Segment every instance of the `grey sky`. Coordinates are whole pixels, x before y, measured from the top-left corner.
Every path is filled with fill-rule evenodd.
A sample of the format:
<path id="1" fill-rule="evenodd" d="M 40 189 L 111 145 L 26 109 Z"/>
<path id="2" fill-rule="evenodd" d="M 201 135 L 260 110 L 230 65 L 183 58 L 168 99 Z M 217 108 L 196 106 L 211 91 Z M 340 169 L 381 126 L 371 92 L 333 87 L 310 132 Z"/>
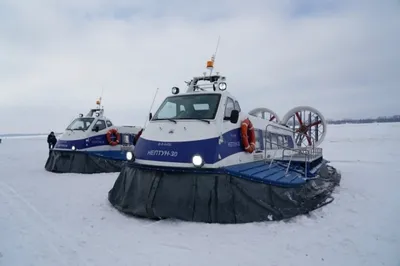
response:
<path id="1" fill-rule="evenodd" d="M 44 0 L 39 2 L 1 0 L 0 9 L 0 133 L 62 131 L 79 112 L 85 113 L 92 107 L 104 87 L 103 102 L 106 112 L 115 124 L 143 125 L 156 88 L 160 88 L 154 109 L 169 93 L 172 86 L 184 87 L 184 81 L 205 71 L 205 63 L 213 54 L 219 34 L 221 40 L 215 68 L 227 76 L 229 90 L 238 98 L 245 112 L 256 107 L 269 107 L 282 116 L 295 105 L 310 105 L 318 109 L 328 118 L 367 117 L 400 113 L 399 95 L 400 69 L 400 2 L 393 0 L 302 0 L 203 1 L 198 3 L 179 0 L 127 1 L 86 0 L 56 1 Z"/>

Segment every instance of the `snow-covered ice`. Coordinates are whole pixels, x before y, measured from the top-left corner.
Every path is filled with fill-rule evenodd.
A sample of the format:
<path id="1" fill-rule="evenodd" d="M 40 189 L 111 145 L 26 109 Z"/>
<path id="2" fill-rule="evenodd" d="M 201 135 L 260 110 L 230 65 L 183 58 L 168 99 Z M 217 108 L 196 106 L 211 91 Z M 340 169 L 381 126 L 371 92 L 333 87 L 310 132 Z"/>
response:
<path id="1" fill-rule="evenodd" d="M 327 136 L 323 144 L 324 155 L 342 174 L 342 183 L 334 195 L 336 201 L 306 216 L 298 217 L 287 222 L 269 222 L 235 225 L 204 224 L 167 220 L 157 222 L 125 216 L 108 204 L 107 195 L 119 173 L 86 175 L 74 174 L 54 174 L 45 171 L 44 166 L 48 153 L 45 137 L 33 138 L 6 138 L 0 145 L 0 265 L 4 266 L 113 265 L 203 265 L 270 265 L 305 265 L 400 266 L 400 123 L 389 124 L 339 125 L 329 125 Z"/>

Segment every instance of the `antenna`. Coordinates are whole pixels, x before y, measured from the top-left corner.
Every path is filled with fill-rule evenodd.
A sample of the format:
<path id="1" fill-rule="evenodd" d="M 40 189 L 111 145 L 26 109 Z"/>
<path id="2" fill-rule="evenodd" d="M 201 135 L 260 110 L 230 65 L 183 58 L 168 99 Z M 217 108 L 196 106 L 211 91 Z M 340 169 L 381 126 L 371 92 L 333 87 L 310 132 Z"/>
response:
<path id="1" fill-rule="evenodd" d="M 220 41 L 220 37 L 219 35 L 217 43 L 216 50 L 213 56 L 213 60 L 214 62 L 218 51 Z"/>
<path id="2" fill-rule="evenodd" d="M 220 37 L 219 35 L 216 48 L 215 52 L 211 58 L 210 65 L 208 62 L 207 67 L 208 68 L 210 68 L 210 76 L 211 76 L 213 71 L 214 65 L 214 64 L 218 50 L 220 41 Z"/>
<path id="3" fill-rule="evenodd" d="M 101 103 L 103 95 L 104 90 L 104 86 L 102 86 L 102 90 L 100 98 L 100 103 Z M 100 107 L 103 108 L 103 107 L 104 106 Z"/>
<path id="4" fill-rule="evenodd" d="M 152 109 L 157 95 L 159 88 L 157 88 L 155 94 L 153 98 L 153 100 L 148 113 L 150 113 Z M 144 127 L 145 129 L 148 120 L 149 118 L 147 115 L 144 125 L 143 129 Z"/>

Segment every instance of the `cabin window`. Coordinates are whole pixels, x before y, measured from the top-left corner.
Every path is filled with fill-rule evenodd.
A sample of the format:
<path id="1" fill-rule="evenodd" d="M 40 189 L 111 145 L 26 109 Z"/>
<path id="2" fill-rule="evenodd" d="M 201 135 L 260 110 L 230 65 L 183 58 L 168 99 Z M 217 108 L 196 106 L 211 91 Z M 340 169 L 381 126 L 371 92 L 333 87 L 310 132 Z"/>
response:
<path id="1" fill-rule="evenodd" d="M 284 144 L 283 137 L 282 135 L 278 135 L 277 138 L 277 144 L 278 148 L 282 148 Z"/>
<path id="2" fill-rule="evenodd" d="M 112 127 L 113 123 L 112 125 L 111 121 L 107 120 L 106 123 L 107 127 Z"/>
<path id="3" fill-rule="evenodd" d="M 238 101 L 235 101 L 234 107 L 236 111 L 237 109 L 240 113 L 241 111 L 241 109 Z"/>
<path id="4" fill-rule="evenodd" d="M 94 130 L 97 126 L 98 130 L 99 131 L 100 131 L 106 128 L 106 124 L 104 120 L 98 120 L 95 124 L 93 128 Z"/>
<path id="5" fill-rule="evenodd" d="M 80 130 L 84 131 L 88 129 L 95 119 L 96 118 L 86 117 L 84 118 L 78 118 L 73 121 L 67 128 L 67 130 Z"/>
<path id="6" fill-rule="evenodd" d="M 263 132 L 260 130 L 255 130 L 256 141 L 255 146 L 256 151 L 262 150 L 263 148 L 262 141 L 263 143 Z"/>
<path id="7" fill-rule="evenodd" d="M 202 104 L 193 104 L 193 108 L 197 111 L 198 110 L 209 110 L 210 108 L 209 104 L 208 103 L 204 103 Z"/>
<path id="8" fill-rule="evenodd" d="M 230 117 L 231 115 L 232 110 L 236 109 L 235 108 L 235 105 L 233 99 L 232 99 L 228 97 L 227 100 L 225 110 L 224 116 L 226 117 Z"/>
<path id="9" fill-rule="evenodd" d="M 288 140 L 289 137 L 287 136 L 283 136 L 283 146 L 285 147 L 289 147 Z"/>
<path id="10" fill-rule="evenodd" d="M 166 119 L 175 117 L 177 114 L 177 104 L 173 102 L 166 102 L 164 105 L 155 116 L 156 117 L 152 120 L 157 119 Z"/>
<path id="11" fill-rule="evenodd" d="M 156 120 L 175 119 L 173 120 L 186 119 L 214 119 L 218 108 L 221 95 L 219 94 L 190 94 L 192 95 L 187 95 L 171 96 L 166 98 L 157 111 L 153 117 L 152 121 Z"/>
<path id="12" fill-rule="evenodd" d="M 278 147 L 278 138 L 276 137 L 279 137 L 275 134 L 271 134 L 271 149 L 277 149 Z"/>
<path id="13" fill-rule="evenodd" d="M 271 132 L 266 132 L 265 135 L 266 144 L 265 145 L 266 149 L 270 149 L 272 148 L 271 139 L 271 134 L 272 136 Z"/>
<path id="14" fill-rule="evenodd" d="M 268 149 L 276 149 L 289 148 L 293 147 L 292 143 L 291 142 L 291 138 L 290 136 L 277 134 L 276 133 L 266 132 L 265 134 L 264 132 L 265 140 L 265 148 Z"/>

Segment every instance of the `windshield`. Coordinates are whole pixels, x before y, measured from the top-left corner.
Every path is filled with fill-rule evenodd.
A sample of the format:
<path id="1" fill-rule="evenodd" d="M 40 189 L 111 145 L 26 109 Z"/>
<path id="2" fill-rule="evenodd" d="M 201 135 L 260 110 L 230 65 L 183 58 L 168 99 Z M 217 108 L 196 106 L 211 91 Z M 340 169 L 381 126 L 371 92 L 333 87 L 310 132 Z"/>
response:
<path id="1" fill-rule="evenodd" d="M 89 118 L 78 118 L 73 121 L 67 128 L 67 130 L 83 130 L 83 131 L 87 130 L 95 119 L 96 118 L 87 117 Z"/>
<path id="2" fill-rule="evenodd" d="M 166 98 L 154 116 L 153 120 L 176 119 L 214 119 L 217 111 L 221 95 L 219 94 L 204 94 L 198 95 L 193 95 L 171 96 Z"/>

